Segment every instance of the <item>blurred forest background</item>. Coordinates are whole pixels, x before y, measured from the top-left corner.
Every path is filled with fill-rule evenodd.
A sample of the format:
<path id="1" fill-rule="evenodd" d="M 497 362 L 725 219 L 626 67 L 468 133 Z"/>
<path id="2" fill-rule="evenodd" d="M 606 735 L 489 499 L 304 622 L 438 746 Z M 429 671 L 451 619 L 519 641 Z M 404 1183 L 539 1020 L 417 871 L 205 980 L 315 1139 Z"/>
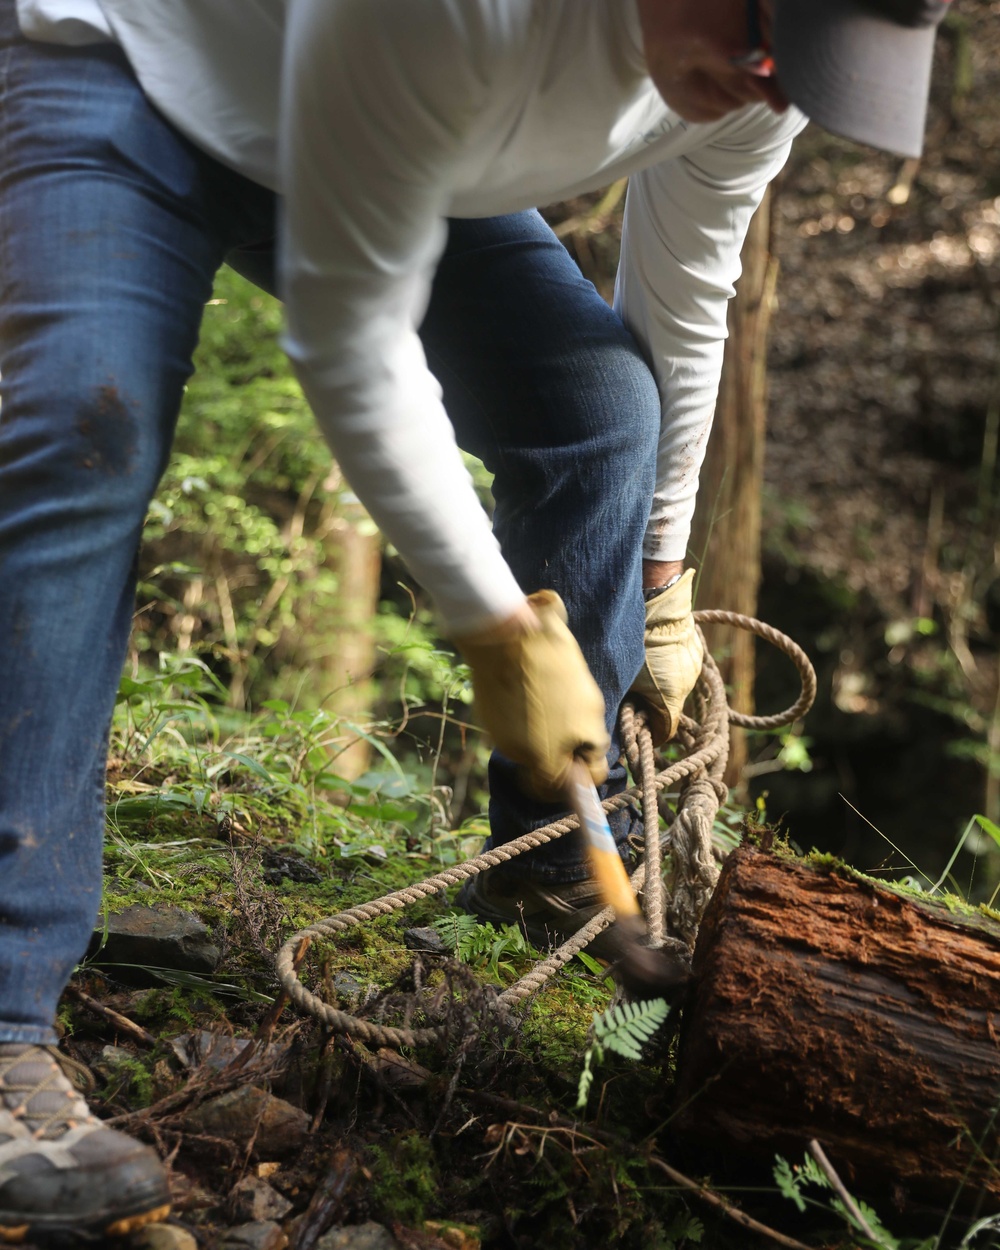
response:
<path id="1" fill-rule="evenodd" d="M 906 858 L 936 877 L 976 812 L 1000 824 L 1000 510 L 997 463 L 1000 422 L 1000 3 L 956 0 L 940 39 L 927 151 L 920 164 L 877 155 L 810 129 L 799 139 L 771 200 L 763 234 L 770 319 L 758 616 L 795 637 L 820 672 L 820 701 L 803 726 L 788 734 L 751 740 L 740 786 L 741 801 L 783 822 L 798 845 L 833 851 L 866 870 L 907 871 Z M 485 743 L 471 726 L 470 689 L 447 647 L 437 638 L 430 605 L 370 522 L 329 458 L 278 345 L 281 307 L 226 269 L 206 312 L 196 375 L 188 388 L 175 454 L 147 523 L 130 671 L 133 678 L 176 655 L 200 657 L 220 681 L 233 714 L 267 705 L 286 716 L 321 709 L 331 773 L 357 779 L 388 751 L 429 797 L 430 821 L 451 829 L 484 809 Z M 618 248 L 623 187 L 545 211 L 589 278 L 610 298 Z M 1000 856 L 992 839 L 973 826 L 953 870 L 965 893 L 988 899 L 1000 877 Z M 757 701 L 762 712 L 794 699 L 794 673 L 767 649 L 758 656 Z M 489 479 L 470 461 L 485 506 L 489 506 Z M 718 500 L 703 492 L 700 508 L 716 509 Z"/>

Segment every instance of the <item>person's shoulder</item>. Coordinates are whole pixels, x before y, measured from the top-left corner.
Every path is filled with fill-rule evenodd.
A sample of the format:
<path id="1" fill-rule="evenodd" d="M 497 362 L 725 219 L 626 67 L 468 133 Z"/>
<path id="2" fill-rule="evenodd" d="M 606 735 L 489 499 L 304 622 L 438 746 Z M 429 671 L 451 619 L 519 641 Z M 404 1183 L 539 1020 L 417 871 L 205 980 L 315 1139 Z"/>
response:
<path id="1" fill-rule="evenodd" d="M 786 145 L 804 128 L 808 120 L 795 106 L 790 106 L 782 113 L 778 113 L 763 103 L 738 110 L 720 121 L 705 128 L 704 143 L 715 147 L 735 152 L 769 152 Z"/>

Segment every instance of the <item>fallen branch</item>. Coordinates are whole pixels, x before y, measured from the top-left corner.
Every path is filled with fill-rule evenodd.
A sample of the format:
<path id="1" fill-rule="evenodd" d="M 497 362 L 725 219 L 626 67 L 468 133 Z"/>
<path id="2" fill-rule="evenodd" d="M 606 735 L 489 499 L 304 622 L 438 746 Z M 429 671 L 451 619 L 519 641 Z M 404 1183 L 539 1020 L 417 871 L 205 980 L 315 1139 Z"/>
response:
<path id="1" fill-rule="evenodd" d="M 769 1239 L 774 1243 L 790 1250 L 816 1250 L 757 1221 L 717 1193 L 674 1169 L 656 1156 L 650 1155 L 647 1161 L 662 1171 L 676 1184 L 694 1193 L 703 1200 L 717 1209 L 742 1227 Z"/>
<path id="2" fill-rule="evenodd" d="M 141 1045 L 151 1048 L 157 1046 L 157 1040 L 153 1035 L 125 1016 L 104 1005 L 72 984 L 66 987 L 65 994 L 87 1010 L 110 1023 L 119 1031 Z"/>
<path id="3" fill-rule="evenodd" d="M 581 233 L 598 233 L 605 229 L 615 209 L 625 194 L 628 180 L 623 178 L 613 183 L 599 202 L 589 212 L 572 216 L 553 227 L 555 235 L 561 239 Z"/>

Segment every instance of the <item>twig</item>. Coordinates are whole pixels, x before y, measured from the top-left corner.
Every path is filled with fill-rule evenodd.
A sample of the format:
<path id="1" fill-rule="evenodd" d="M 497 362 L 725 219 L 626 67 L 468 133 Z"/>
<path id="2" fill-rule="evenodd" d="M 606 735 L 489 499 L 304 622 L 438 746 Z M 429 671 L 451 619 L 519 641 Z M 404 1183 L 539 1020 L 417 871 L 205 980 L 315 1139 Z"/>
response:
<path id="1" fill-rule="evenodd" d="M 137 1043 L 152 1048 L 157 1045 L 157 1040 L 153 1035 L 125 1016 L 104 1005 L 74 985 L 67 985 L 65 994 L 94 1014 L 106 1020 Z"/>
<path id="2" fill-rule="evenodd" d="M 321 1048 L 316 1093 L 316 1104 L 310 1127 L 310 1132 L 314 1133 L 318 1130 L 324 1119 L 333 1083 L 334 1063 L 334 1042 L 335 1034 L 330 1030 Z"/>
<path id="3" fill-rule="evenodd" d="M 866 1220 L 857 1203 L 845 1186 L 826 1155 L 818 1140 L 814 1139 L 808 1143 L 808 1150 L 841 1200 L 850 1216 L 857 1224 L 860 1230 L 869 1240 L 878 1243 L 879 1239 Z"/>
<path id="4" fill-rule="evenodd" d="M 920 159 L 909 158 L 905 160 L 900 169 L 894 186 L 887 192 L 886 197 L 889 204 L 895 207 L 905 205 L 909 200 L 915 178 L 920 168 Z"/>
<path id="5" fill-rule="evenodd" d="M 248 1077 L 240 1071 L 232 1071 L 228 1068 L 218 1072 L 209 1072 L 203 1067 L 195 1070 L 182 1087 L 147 1107 L 117 1115 L 105 1121 L 108 1126 L 123 1128 L 130 1132 L 135 1132 L 145 1124 L 169 1119 L 191 1102 L 200 1102 L 248 1083 Z M 277 1070 L 277 1065 L 264 1063 L 254 1071 L 254 1077 L 262 1083 L 273 1077 Z"/>
<path id="6" fill-rule="evenodd" d="M 294 1243 L 294 1250 L 311 1250 L 333 1223 L 358 1169 L 358 1162 L 347 1149 L 339 1149 L 333 1155 L 330 1169 L 315 1191 L 300 1224 Z"/>
<path id="7" fill-rule="evenodd" d="M 568 236 L 585 233 L 596 233 L 604 229 L 614 210 L 624 195 L 627 187 L 627 179 L 622 178 L 612 184 L 598 203 L 589 212 L 575 215 L 556 225 L 553 229 L 557 237 L 562 239 Z"/>
<path id="8" fill-rule="evenodd" d="M 286 991 L 281 990 L 260 1023 L 255 1038 L 237 1054 L 224 1071 L 228 1073 L 235 1073 L 245 1067 L 253 1055 L 261 1055 L 266 1051 L 279 1018 L 290 998 Z M 304 937 L 299 941 L 293 961 L 293 969 L 298 972 L 311 943 L 311 939 Z"/>
<path id="9" fill-rule="evenodd" d="M 648 1161 L 661 1170 L 676 1184 L 694 1193 L 711 1205 L 722 1211 L 725 1215 L 743 1227 L 769 1239 L 774 1243 L 790 1250 L 814 1250 L 805 1244 L 787 1236 L 755 1220 L 720 1195 L 679 1172 L 657 1157 L 650 1155 Z"/>

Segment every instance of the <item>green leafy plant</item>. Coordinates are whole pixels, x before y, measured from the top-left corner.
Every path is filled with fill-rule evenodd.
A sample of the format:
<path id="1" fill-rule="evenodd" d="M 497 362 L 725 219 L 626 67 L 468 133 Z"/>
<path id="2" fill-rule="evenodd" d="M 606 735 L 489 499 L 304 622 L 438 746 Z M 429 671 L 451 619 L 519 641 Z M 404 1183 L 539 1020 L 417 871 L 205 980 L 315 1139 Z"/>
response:
<path id="1" fill-rule="evenodd" d="M 634 1061 L 642 1059 L 642 1046 L 650 1040 L 668 1016 L 669 1007 L 665 999 L 657 998 L 638 1003 L 624 1003 L 616 1005 L 599 1016 L 595 1012 L 593 1023 L 593 1040 L 584 1055 L 584 1065 L 579 1079 L 577 1109 L 585 1109 L 594 1077 L 594 1067 L 603 1061 L 607 1050 Z"/>
<path id="2" fill-rule="evenodd" d="M 780 1193 L 792 1202 L 801 1213 L 811 1206 L 825 1207 L 845 1221 L 855 1243 L 878 1250 L 938 1250 L 940 1238 L 933 1236 L 919 1241 L 898 1239 L 883 1225 L 876 1212 L 861 1200 L 852 1198 L 853 1210 L 837 1195 L 831 1192 L 834 1186 L 813 1157 L 806 1155 L 802 1163 L 793 1164 L 778 1154 L 773 1172 L 774 1179 Z M 809 1195 L 810 1190 L 824 1191 L 822 1200 Z"/>
<path id="3" fill-rule="evenodd" d="M 510 974 L 517 974 L 512 959 L 535 959 L 539 954 L 516 925 L 505 925 L 498 929 L 489 923 L 480 924 L 474 916 L 462 913 L 453 913 L 437 919 L 433 926 L 458 959 L 488 971 L 493 977 L 499 979 L 501 971 Z"/>

